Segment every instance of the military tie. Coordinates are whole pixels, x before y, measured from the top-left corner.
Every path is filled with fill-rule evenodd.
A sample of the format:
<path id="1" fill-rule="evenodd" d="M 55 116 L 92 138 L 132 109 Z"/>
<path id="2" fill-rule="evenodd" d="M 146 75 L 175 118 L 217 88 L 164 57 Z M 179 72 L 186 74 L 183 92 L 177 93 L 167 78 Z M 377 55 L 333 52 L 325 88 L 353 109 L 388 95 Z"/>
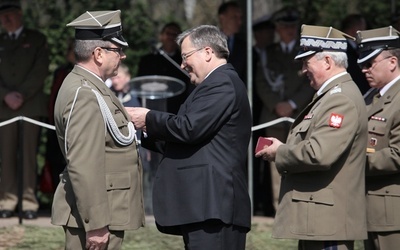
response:
<path id="1" fill-rule="evenodd" d="M 16 40 L 16 34 L 15 33 L 11 33 L 10 36 L 11 41 L 12 40 Z"/>

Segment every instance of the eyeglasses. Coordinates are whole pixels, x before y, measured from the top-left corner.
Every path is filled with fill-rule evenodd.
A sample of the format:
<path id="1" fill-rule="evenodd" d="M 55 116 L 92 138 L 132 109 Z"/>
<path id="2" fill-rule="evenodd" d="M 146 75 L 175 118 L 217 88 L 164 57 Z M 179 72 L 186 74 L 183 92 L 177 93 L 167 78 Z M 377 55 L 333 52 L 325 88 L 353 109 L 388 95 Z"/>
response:
<path id="1" fill-rule="evenodd" d="M 189 52 L 185 54 L 183 54 L 181 55 L 183 62 L 186 62 L 187 58 L 194 54 L 195 53 L 203 49 L 204 48 L 198 48 L 200 49 L 196 49 Z"/>
<path id="2" fill-rule="evenodd" d="M 112 51 L 118 53 L 120 55 L 122 55 L 124 53 L 122 48 L 105 47 L 99 47 L 108 51 Z"/>
<path id="3" fill-rule="evenodd" d="M 369 61 L 365 63 L 361 64 L 359 64 L 359 66 L 362 70 L 366 69 L 364 70 L 371 70 L 378 64 L 384 60 L 385 60 L 392 57 L 393 56 L 388 56 L 378 61 L 374 61 L 374 62 Z"/>

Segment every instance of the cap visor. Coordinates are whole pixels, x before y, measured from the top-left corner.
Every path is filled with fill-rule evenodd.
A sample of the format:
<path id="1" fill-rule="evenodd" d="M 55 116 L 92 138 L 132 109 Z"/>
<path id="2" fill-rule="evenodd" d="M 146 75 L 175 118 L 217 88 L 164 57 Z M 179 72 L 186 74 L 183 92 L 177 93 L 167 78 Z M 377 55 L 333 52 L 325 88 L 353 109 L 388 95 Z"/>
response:
<path id="1" fill-rule="evenodd" d="M 360 53 L 360 57 L 357 61 L 358 64 L 362 64 L 367 61 L 368 61 L 377 56 L 383 51 L 383 48 L 382 48 L 372 51 L 362 52 Z"/>
<path id="2" fill-rule="evenodd" d="M 315 51 L 305 51 L 307 52 L 299 53 L 294 59 L 296 60 L 309 56 L 317 52 Z"/>
<path id="3" fill-rule="evenodd" d="M 125 47 L 129 47 L 128 43 L 126 42 L 124 38 L 120 35 L 121 36 L 115 37 L 110 38 L 111 41 Z"/>

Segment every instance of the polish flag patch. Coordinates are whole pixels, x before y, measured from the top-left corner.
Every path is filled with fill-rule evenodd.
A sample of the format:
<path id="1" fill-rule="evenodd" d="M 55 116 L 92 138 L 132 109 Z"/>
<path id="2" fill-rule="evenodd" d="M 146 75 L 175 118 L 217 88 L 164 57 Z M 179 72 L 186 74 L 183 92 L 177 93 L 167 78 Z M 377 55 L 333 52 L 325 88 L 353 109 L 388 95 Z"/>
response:
<path id="1" fill-rule="evenodd" d="M 330 127 L 339 128 L 341 127 L 344 117 L 343 115 L 337 114 L 336 113 L 332 113 L 330 116 L 329 121 L 329 125 Z"/>

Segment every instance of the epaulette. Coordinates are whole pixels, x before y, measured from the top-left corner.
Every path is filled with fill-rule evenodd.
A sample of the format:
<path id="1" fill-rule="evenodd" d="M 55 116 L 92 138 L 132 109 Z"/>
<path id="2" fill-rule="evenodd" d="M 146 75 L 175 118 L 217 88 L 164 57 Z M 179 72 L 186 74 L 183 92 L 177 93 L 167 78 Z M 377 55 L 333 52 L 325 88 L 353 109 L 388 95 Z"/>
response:
<path id="1" fill-rule="evenodd" d="M 330 89 L 330 95 L 337 93 L 341 93 L 342 90 L 341 87 L 340 88 L 337 84 L 331 91 Z"/>
<path id="2" fill-rule="evenodd" d="M 92 88 L 88 83 L 86 79 L 82 79 L 81 82 L 82 87 L 86 87 L 92 89 Z"/>

